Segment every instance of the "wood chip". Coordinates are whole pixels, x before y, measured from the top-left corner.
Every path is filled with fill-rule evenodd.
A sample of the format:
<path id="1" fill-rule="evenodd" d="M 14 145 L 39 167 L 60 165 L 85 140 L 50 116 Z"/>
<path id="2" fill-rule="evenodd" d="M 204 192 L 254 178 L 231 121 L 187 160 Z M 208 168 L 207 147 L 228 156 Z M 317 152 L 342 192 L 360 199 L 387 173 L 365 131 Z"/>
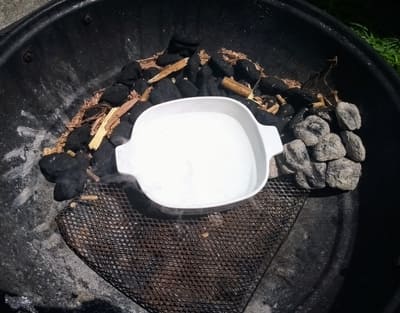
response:
<path id="1" fill-rule="evenodd" d="M 201 237 L 205 239 L 207 239 L 209 237 L 209 233 L 207 232 L 205 232 L 201 234 Z"/>
<path id="2" fill-rule="evenodd" d="M 97 176 L 92 170 L 88 169 L 87 168 L 86 172 L 89 178 L 93 180 L 93 181 L 97 183 L 100 182 L 100 177 Z"/>
<path id="3" fill-rule="evenodd" d="M 141 96 L 140 100 L 141 102 L 145 102 L 149 100 L 150 95 L 153 89 L 153 88 L 154 87 L 150 86 L 147 88 L 146 89 Z"/>
<path id="4" fill-rule="evenodd" d="M 244 97 L 252 97 L 252 89 L 247 86 L 242 84 L 238 82 L 232 78 L 228 77 L 224 77 L 221 83 L 222 86 L 227 89 L 235 93 Z"/>
<path id="5" fill-rule="evenodd" d="M 144 70 L 151 68 L 154 68 L 161 69 L 163 68 L 156 64 L 157 58 L 165 52 L 163 51 L 161 51 L 148 58 L 142 59 L 137 60 L 137 61 L 140 65 L 140 67 Z"/>
<path id="6" fill-rule="evenodd" d="M 247 55 L 243 53 L 239 52 L 238 52 L 224 48 L 222 48 L 218 51 L 221 55 L 222 54 L 223 59 L 228 63 L 232 65 L 234 65 L 236 64 L 238 60 L 244 59 L 248 59 Z"/>
<path id="7" fill-rule="evenodd" d="M 180 60 L 175 63 L 172 64 L 167 66 L 161 70 L 162 71 L 149 80 L 148 81 L 149 84 L 152 84 L 157 82 L 165 78 L 171 74 L 175 72 L 179 71 L 186 67 L 189 59 L 188 57 L 185 58 Z"/>
<path id="8" fill-rule="evenodd" d="M 266 110 L 268 112 L 274 115 L 277 114 L 280 108 L 280 105 L 276 103 L 277 104 L 275 104 Z"/>
<path id="9" fill-rule="evenodd" d="M 206 51 L 205 49 L 201 49 L 198 54 L 200 59 L 200 63 L 202 66 L 206 64 L 207 64 L 211 57 L 210 56 Z"/>
<path id="10" fill-rule="evenodd" d="M 299 81 L 291 79 L 286 78 L 282 78 L 284 79 L 280 79 L 290 88 L 302 88 L 302 84 Z"/>
<path id="11" fill-rule="evenodd" d="M 83 201 L 95 201 L 99 199 L 100 198 L 96 195 L 81 195 L 80 200 Z"/>
<path id="12" fill-rule="evenodd" d="M 284 98 L 279 94 L 277 94 L 276 97 L 280 105 L 284 105 L 288 103 L 287 102 L 285 98 Z"/>
<path id="13" fill-rule="evenodd" d="M 90 135 L 93 136 L 96 134 L 100 126 L 107 114 L 104 112 L 103 114 L 99 115 L 99 116 L 96 121 L 92 124 L 91 131 Z"/>
<path id="14" fill-rule="evenodd" d="M 102 122 L 98 130 L 89 144 L 89 148 L 96 151 L 100 146 L 104 138 L 107 134 L 106 126 L 108 122 L 119 108 L 112 108 Z"/>
<path id="15" fill-rule="evenodd" d="M 76 153 L 71 150 L 69 150 L 66 152 L 69 156 L 74 157 L 76 156 Z"/>
<path id="16" fill-rule="evenodd" d="M 71 202 L 69 205 L 70 208 L 76 208 L 78 204 L 75 202 Z"/>
<path id="17" fill-rule="evenodd" d="M 105 127 L 106 131 L 109 132 L 111 131 L 113 124 L 115 128 L 115 124 L 118 119 L 118 121 L 125 114 L 138 102 L 140 98 L 138 94 L 136 94 L 136 96 L 130 100 L 129 100 L 123 104 L 120 107 L 119 106 L 115 112 L 107 122 L 107 123 Z"/>

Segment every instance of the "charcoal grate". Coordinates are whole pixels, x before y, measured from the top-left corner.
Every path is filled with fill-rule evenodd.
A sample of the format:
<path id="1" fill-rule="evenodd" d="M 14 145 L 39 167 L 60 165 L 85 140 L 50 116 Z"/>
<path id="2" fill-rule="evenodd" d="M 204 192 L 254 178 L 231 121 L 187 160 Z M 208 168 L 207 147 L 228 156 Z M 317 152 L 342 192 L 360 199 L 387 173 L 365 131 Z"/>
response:
<path id="1" fill-rule="evenodd" d="M 96 201 L 77 201 L 63 210 L 57 217 L 57 223 L 63 237 L 69 246 L 95 271 L 119 290 L 152 313 L 208 312 L 212 313 L 233 312 L 243 312 L 254 291 L 280 245 L 286 237 L 307 197 L 307 192 L 296 187 L 290 180 L 281 178 L 268 181 L 268 186 L 250 200 L 226 212 L 210 214 L 206 216 L 172 220 L 147 217 L 131 206 L 125 193 L 116 184 L 89 184 L 84 193 L 99 196 Z"/>

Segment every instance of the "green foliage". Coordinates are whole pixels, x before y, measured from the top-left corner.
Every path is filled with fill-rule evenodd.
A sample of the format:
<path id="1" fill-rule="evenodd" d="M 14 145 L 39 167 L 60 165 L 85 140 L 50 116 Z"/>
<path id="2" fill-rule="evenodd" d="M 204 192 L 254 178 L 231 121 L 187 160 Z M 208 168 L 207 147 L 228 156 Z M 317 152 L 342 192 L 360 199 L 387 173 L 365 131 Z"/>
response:
<path id="1" fill-rule="evenodd" d="M 356 23 L 352 23 L 351 26 L 354 31 L 362 38 L 372 46 L 382 57 L 400 73 L 400 39 L 396 38 L 385 38 L 377 36 L 369 30 L 364 26 Z"/>

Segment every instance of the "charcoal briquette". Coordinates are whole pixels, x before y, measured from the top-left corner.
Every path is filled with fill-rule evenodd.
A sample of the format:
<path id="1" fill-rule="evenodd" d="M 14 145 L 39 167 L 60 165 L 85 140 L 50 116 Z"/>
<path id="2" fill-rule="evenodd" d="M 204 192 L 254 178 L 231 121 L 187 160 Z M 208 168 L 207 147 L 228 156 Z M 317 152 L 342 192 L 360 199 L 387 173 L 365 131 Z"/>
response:
<path id="1" fill-rule="evenodd" d="M 103 94 L 100 100 L 100 101 L 104 101 L 108 103 L 113 106 L 119 106 L 122 104 L 126 101 L 130 91 L 128 87 L 122 84 L 117 83 L 107 88 L 106 89 Z"/>
<path id="2" fill-rule="evenodd" d="M 93 157 L 91 161 L 92 170 L 96 175 L 100 177 L 117 174 L 116 162 L 115 153 L 115 146 L 111 142 L 107 140 L 103 140 L 103 141 L 98 150 L 93 153 Z"/>
<path id="3" fill-rule="evenodd" d="M 129 87 L 130 88 L 133 86 L 134 82 L 142 76 L 142 71 L 141 67 L 139 63 L 135 61 L 132 62 L 124 66 L 121 71 L 118 75 L 115 82 L 123 84 Z"/>
<path id="4" fill-rule="evenodd" d="M 183 58 L 180 54 L 174 53 L 168 54 L 170 53 L 166 53 L 161 55 L 157 58 L 156 64 L 160 66 L 165 66 L 176 62 L 182 59 Z"/>
<path id="5" fill-rule="evenodd" d="M 342 142 L 340 137 L 336 134 L 330 133 L 321 138 L 319 142 L 313 148 L 313 157 L 318 161 L 322 162 L 340 159 L 346 155 L 346 150 Z"/>
<path id="6" fill-rule="evenodd" d="M 157 104 L 168 101 L 181 98 L 181 94 L 176 86 L 171 80 L 167 78 L 160 81 L 154 85 L 154 89 L 152 91 L 150 95 L 150 100 L 153 104 Z"/>
<path id="7" fill-rule="evenodd" d="M 292 105 L 288 104 L 286 104 L 281 106 L 277 114 L 278 116 L 283 117 L 289 117 L 294 115 L 295 114 L 295 110 Z"/>
<path id="8" fill-rule="evenodd" d="M 146 79 L 142 78 L 135 82 L 135 88 L 134 88 L 137 93 L 141 95 L 150 85 L 148 84 Z"/>
<path id="9" fill-rule="evenodd" d="M 199 44 L 199 40 L 198 40 L 197 36 L 196 36 L 192 34 L 181 33 L 179 33 L 174 34 L 170 41 L 167 49 L 168 53 L 179 53 L 181 56 L 186 57 L 192 56 L 195 52 L 196 51 Z"/>
<path id="10" fill-rule="evenodd" d="M 208 95 L 211 96 L 221 96 L 223 95 L 220 88 L 219 89 L 220 81 L 215 79 L 216 78 L 211 78 L 207 81 L 206 85 L 207 84 Z"/>
<path id="11" fill-rule="evenodd" d="M 356 105 L 351 103 L 340 101 L 337 105 L 335 109 L 335 111 L 338 122 L 340 126 L 343 130 L 353 130 L 360 129 L 361 127 L 362 121 L 359 109 Z"/>
<path id="12" fill-rule="evenodd" d="M 77 128 L 70 133 L 67 139 L 64 149 L 66 151 L 70 150 L 76 152 L 81 150 L 84 151 L 86 150 L 88 145 L 91 138 L 91 125 L 89 124 L 84 124 L 84 125 L 78 128 Z"/>
<path id="13" fill-rule="evenodd" d="M 152 78 L 157 75 L 160 71 L 160 70 L 154 67 L 150 67 L 152 68 L 149 68 L 143 71 L 143 78 L 147 80 L 146 81 L 150 80 Z"/>
<path id="14" fill-rule="evenodd" d="M 66 153 L 60 153 L 58 154 L 53 154 L 45 156 L 39 161 L 39 166 L 42 173 L 47 180 L 54 183 L 61 177 L 70 172 L 79 171 L 87 168 L 89 163 L 87 159 L 82 155 L 78 153 L 76 157 L 72 157 Z"/>
<path id="15" fill-rule="evenodd" d="M 257 109 L 255 113 L 255 117 L 259 123 L 263 124 L 264 125 L 271 125 L 276 127 L 279 131 L 280 132 L 285 128 L 288 123 L 288 120 L 272 114 L 266 111 L 259 109 Z"/>
<path id="16" fill-rule="evenodd" d="M 198 89 L 192 82 L 186 79 L 181 79 L 176 82 L 176 85 L 178 88 L 183 97 L 194 97 L 197 95 L 199 90 Z"/>
<path id="17" fill-rule="evenodd" d="M 291 88 L 282 92 L 281 94 L 286 98 L 287 102 L 291 104 L 296 110 L 302 107 L 312 106 L 311 105 L 312 103 L 317 102 L 320 100 L 311 92 L 304 89 L 296 88 Z"/>
<path id="18" fill-rule="evenodd" d="M 134 125 L 126 121 L 121 121 L 119 125 L 114 129 L 110 138 L 110 142 L 115 146 L 121 145 L 125 143 L 130 139 L 133 126 Z"/>
<path id="19" fill-rule="evenodd" d="M 133 106 L 133 108 L 124 115 L 121 119 L 122 122 L 127 122 L 133 125 L 136 121 L 140 114 L 141 114 L 146 110 L 152 106 L 153 106 L 151 102 L 147 101 L 145 102 L 139 102 Z"/>
<path id="20" fill-rule="evenodd" d="M 362 173 L 362 167 L 360 163 L 354 162 L 346 158 L 342 158 L 337 160 L 331 161 L 328 164 L 326 174 L 326 181 L 329 186 L 333 188 L 337 188 L 342 190 L 350 191 L 356 189 L 357 186 Z"/>
<path id="21" fill-rule="evenodd" d="M 207 65 L 205 65 L 201 67 L 197 74 L 196 85 L 199 88 L 201 88 L 209 79 L 213 77 L 212 74 L 213 74 L 211 68 Z"/>
<path id="22" fill-rule="evenodd" d="M 261 79 L 259 84 L 259 88 L 263 94 L 274 95 L 278 94 L 282 94 L 286 91 L 287 91 L 288 87 L 283 81 L 277 78 L 270 76 Z"/>
<path id="23" fill-rule="evenodd" d="M 319 117 L 315 115 L 308 116 L 302 121 L 294 125 L 293 132 L 296 138 L 300 139 L 304 142 L 306 146 L 314 146 L 318 144 L 323 137 L 330 133 L 330 126 L 326 121 Z"/>
<path id="24" fill-rule="evenodd" d="M 252 62 L 246 59 L 241 59 L 243 60 L 238 60 L 236 64 L 234 66 L 234 76 L 236 80 L 244 80 L 248 82 L 253 85 L 257 82 L 260 76 L 260 73 Z"/>
<path id="25" fill-rule="evenodd" d="M 81 170 L 82 171 L 77 171 L 71 172 L 57 179 L 53 194 L 54 200 L 59 201 L 69 200 L 74 198 L 78 196 L 83 192 L 85 184 L 87 177 L 86 172 Z"/>
<path id="26" fill-rule="evenodd" d="M 92 107 L 86 110 L 83 118 L 84 120 L 90 118 L 91 118 L 103 112 L 104 106 L 100 105 L 99 105 Z"/>
<path id="27" fill-rule="evenodd" d="M 184 71 L 184 76 L 186 76 L 191 82 L 195 83 L 197 79 L 197 75 L 200 67 L 200 57 L 197 55 L 199 54 L 195 54 L 191 56 L 186 67 Z"/>
<path id="28" fill-rule="evenodd" d="M 229 64 L 225 62 L 221 55 L 217 54 L 213 54 L 215 55 L 212 55 L 208 63 L 208 64 L 212 70 L 214 76 L 219 77 L 225 77 L 225 76 L 229 77 L 233 76 L 234 72 L 233 67 Z"/>

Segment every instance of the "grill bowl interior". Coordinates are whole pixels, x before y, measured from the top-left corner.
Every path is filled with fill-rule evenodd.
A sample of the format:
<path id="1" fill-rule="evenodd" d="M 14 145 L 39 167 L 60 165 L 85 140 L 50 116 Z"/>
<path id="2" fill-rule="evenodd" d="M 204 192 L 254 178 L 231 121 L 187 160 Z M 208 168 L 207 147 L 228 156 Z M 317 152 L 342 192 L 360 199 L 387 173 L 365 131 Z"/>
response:
<path id="1" fill-rule="evenodd" d="M 365 142 L 368 155 L 363 167 L 363 176 L 358 190 L 344 197 L 340 195 L 316 200 L 314 208 L 328 211 L 340 208 L 344 214 L 359 212 L 359 226 L 356 238 L 354 230 L 348 236 L 356 239 L 355 252 L 346 275 L 343 299 L 356 308 L 375 311 L 382 307 L 398 281 L 399 274 L 393 264 L 399 252 L 391 245 L 399 232 L 394 230 L 398 213 L 395 209 L 399 164 L 397 160 L 400 136 L 397 125 L 399 119 L 400 83 L 393 72 L 375 54 L 335 20 L 298 1 L 186 1 L 180 0 L 166 1 L 55 1 L 16 26 L 0 40 L 0 88 L 1 104 L 0 117 L 3 122 L 0 145 L 4 154 L 0 163 L 1 183 L 1 201 L 0 240 L 7 243 L 0 250 L 0 256 L 4 261 L 0 289 L 10 293 L 40 295 L 45 307 L 69 304 L 71 291 L 76 288 L 77 268 L 69 278 L 61 259 L 70 266 L 78 260 L 63 254 L 66 249 L 61 241 L 52 242 L 55 231 L 53 220 L 58 207 L 52 202 L 51 187 L 41 178 L 37 165 L 41 150 L 63 130 L 64 123 L 72 116 L 83 99 L 99 88 L 107 85 L 122 66 L 130 60 L 148 56 L 164 48 L 174 30 L 185 29 L 199 32 L 203 39 L 202 46 L 212 52 L 224 47 L 244 52 L 263 65 L 270 74 L 304 81 L 323 67 L 327 59 L 338 55 L 339 65 L 331 78 L 342 98 L 360 105 L 364 124 L 361 135 Z M 345 267 L 344 259 L 335 264 L 334 277 Z M 351 250 L 350 239 L 340 252 L 347 257 Z M 113 301 L 122 296 L 107 290 L 106 296 Z M 360 290 L 363 285 L 363 292 L 346 298 L 346 291 Z M 82 280 L 96 281 L 95 274 L 87 274 Z M 342 227 L 354 227 L 339 221 L 333 222 Z M 100 287 L 91 297 L 102 295 L 100 291 Z M 360 279 L 368 275 L 368 282 Z M 388 286 L 378 290 L 375 286 Z M 326 273 L 333 268 L 327 265 Z M 347 230 L 338 228 L 338 233 Z M 97 290 L 89 286 L 86 290 Z"/>

